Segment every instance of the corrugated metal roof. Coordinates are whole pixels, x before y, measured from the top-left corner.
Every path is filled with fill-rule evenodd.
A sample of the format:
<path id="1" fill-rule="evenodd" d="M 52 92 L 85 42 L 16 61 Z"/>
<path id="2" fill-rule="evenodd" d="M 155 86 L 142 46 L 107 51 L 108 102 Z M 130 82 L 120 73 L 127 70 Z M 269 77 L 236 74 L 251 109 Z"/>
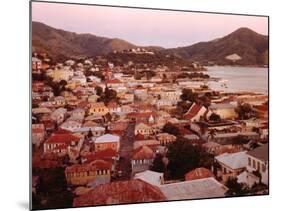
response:
<path id="1" fill-rule="evenodd" d="M 223 185 L 213 178 L 203 178 L 205 179 L 200 179 L 189 181 L 182 182 L 163 185 L 160 186 L 160 189 L 163 193 L 168 199 L 169 200 L 173 200 L 192 199 L 205 198 L 224 197 L 226 192 L 228 189 Z"/>

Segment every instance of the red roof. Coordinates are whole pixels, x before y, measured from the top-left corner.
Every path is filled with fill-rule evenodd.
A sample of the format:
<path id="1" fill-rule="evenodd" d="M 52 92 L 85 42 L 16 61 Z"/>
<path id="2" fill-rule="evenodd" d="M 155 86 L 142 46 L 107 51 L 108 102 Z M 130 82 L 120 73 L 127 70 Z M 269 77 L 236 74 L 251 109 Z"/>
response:
<path id="1" fill-rule="evenodd" d="M 44 120 L 46 121 L 42 121 L 42 122 L 44 125 L 46 129 L 53 129 L 55 127 L 55 123 L 53 121 L 49 120 Z"/>
<path id="2" fill-rule="evenodd" d="M 116 79 L 112 79 L 110 80 L 106 80 L 105 83 L 110 84 L 122 83 L 120 80 Z"/>
<path id="3" fill-rule="evenodd" d="M 108 108 L 117 108 L 118 106 L 118 104 L 116 102 L 112 101 L 110 101 L 107 105 Z"/>
<path id="4" fill-rule="evenodd" d="M 44 129 L 40 128 L 32 128 L 32 133 L 43 133 L 46 131 Z"/>
<path id="5" fill-rule="evenodd" d="M 111 170 L 112 164 L 109 162 L 102 160 L 96 160 L 88 164 L 78 164 L 66 167 L 65 172 L 65 173 L 80 172 L 90 171 L 103 170 Z"/>
<path id="6" fill-rule="evenodd" d="M 268 103 L 264 103 L 266 104 L 254 106 L 255 108 L 256 109 L 262 112 L 268 112 L 269 108 L 268 107 Z"/>
<path id="7" fill-rule="evenodd" d="M 61 129 L 59 129 L 52 134 L 71 134 L 71 132 L 67 130 L 63 129 L 59 128 Z"/>
<path id="8" fill-rule="evenodd" d="M 40 169 L 49 168 L 55 168 L 60 167 L 60 164 L 58 160 L 41 159 L 40 156 L 33 156 L 32 159 L 32 168 L 42 168 Z"/>
<path id="9" fill-rule="evenodd" d="M 77 142 L 81 139 L 80 138 L 71 134 L 54 134 L 50 137 L 49 137 L 45 143 L 48 144 L 59 143 L 63 143 L 69 145 L 72 141 Z"/>
<path id="10" fill-rule="evenodd" d="M 138 133 L 135 137 L 135 140 L 144 140 L 145 136 L 144 138 L 144 135 Z"/>
<path id="11" fill-rule="evenodd" d="M 145 90 L 148 89 L 143 87 L 143 86 L 139 86 L 134 89 L 141 90 Z"/>
<path id="12" fill-rule="evenodd" d="M 89 106 L 91 104 L 89 102 L 85 101 L 80 101 L 77 106 L 79 108 L 85 108 Z"/>
<path id="13" fill-rule="evenodd" d="M 95 160 L 102 159 L 104 159 L 116 157 L 118 156 L 118 153 L 114 150 L 110 148 L 106 148 L 108 149 L 103 150 L 93 153 L 87 154 L 83 156 L 86 160 L 87 161 L 84 163 L 89 163 Z"/>
<path id="14" fill-rule="evenodd" d="M 185 174 L 185 180 L 187 181 L 199 179 L 211 177 L 214 177 L 213 173 L 209 170 L 205 168 L 201 167 L 202 168 L 197 168 Z"/>
<path id="15" fill-rule="evenodd" d="M 197 115 L 200 110 L 201 110 L 203 106 L 201 106 L 195 103 L 194 102 L 190 108 L 187 113 L 184 114 L 184 117 L 188 119 L 191 119 Z"/>
<path id="16" fill-rule="evenodd" d="M 136 203 L 158 201 L 163 201 L 167 200 L 163 193 L 162 193 L 158 187 L 149 184 L 143 181 L 139 180 L 131 180 L 127 181 L 122 181 L 99 185 L 90 191 L 74 199 L 73 204 L 74 207 L 85 206 L 104 205 L 113 204 Z"/>
<path id="17" fill-rule="evenodd" d="M 268 129 L 269 127 L 268 128 L 268 123 L 266 121 L 265 124 L 264 122 L 260 128 L 263 129 Z"/>
<path id="18" fill-rule="evenodd" d="M 154 153 L 152 149 L 147 146 L 141 146 L 139 147 L 133 151 L 133 154 L 132 159 L 135 160 L 149 159 L 153 159 L 154 157 Z"/>
<path id="19" fill-rule="evenodd" d="M 96 160 L 90 163 L 90 165 L 92 165 L 96 166 L 96 168 L 100 170 L 105 169 L 111 169 L 112 165 L 112 163 L 104 160 L 98 159 L 100 160 Z"/>

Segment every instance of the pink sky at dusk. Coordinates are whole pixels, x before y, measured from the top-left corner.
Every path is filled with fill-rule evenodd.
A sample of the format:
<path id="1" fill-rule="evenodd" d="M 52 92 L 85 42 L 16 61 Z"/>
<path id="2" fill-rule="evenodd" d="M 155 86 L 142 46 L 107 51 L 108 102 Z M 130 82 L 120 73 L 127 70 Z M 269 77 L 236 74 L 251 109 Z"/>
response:
<path id="1" fill-rule="evenodd" d="M 123 8 L 82 5 L 55 3 L 32 2 L 32 21 L 37 21 L 42 22 L 50 26 L 78 33 L 89 33 L 100 36 L 123 39 L 137 45 L 155 45 L 165 47 L 174 47 L 191 45 L 197 42 L 207 41 L 224 36 L 241 27 L 247 27 L 261 34 L 268 35 L 268 21 L 267 17 L 244 16 L 236 15 L 229 15 L 202 13 L 155 10 Z"/>

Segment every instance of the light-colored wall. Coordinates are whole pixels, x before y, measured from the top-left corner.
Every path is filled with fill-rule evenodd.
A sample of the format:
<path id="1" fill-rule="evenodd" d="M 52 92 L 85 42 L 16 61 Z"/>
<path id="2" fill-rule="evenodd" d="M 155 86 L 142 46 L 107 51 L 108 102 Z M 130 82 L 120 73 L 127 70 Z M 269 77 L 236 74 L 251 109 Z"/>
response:
<path id="1" fill-rule="evenodd" d="M 104 114 L 108 113 L 108 111 L 107 107 L 92 107 L 89 109 L 89 113 L 90 115 L 94 114 L 101 115 L 106 115 Z"/>
<path id="2" fill-rule="evenodd" d="M 95 151 L 101 151 L 106 149 L 110 149 L 109 148 L 114 150 L 118 152 L 119 150 L 119 142 L 106 142 L 104 143 L 95 143 Z"/>
<path id="3" fill-rule="evenodd" d="M 264 162 L 256 158 L 249 155 L 248 154 L 248 159 L 247 163 L 248 161 L 247 169 L 249 172 L 253 172 L 257 170 L 258 170 L 261 175 L 261 182 L 267 185 L 268 185 L 268 167 L 267 163 Z M 249 159 L 251 160 L 249 163 Z M 255 161 L 255 166 L 254 164 Z"/>
<path id="4" fill-rule="evenodd" d="M 99 177 L 108 177 L 110 181 L 110 169 L 107 170 L 98 170 L 94 171 L 80 172 L 67 173 L 65 174 L 66 178 L 68 184 L 75 185 L 85 185 L 94 180 L 98 178 Z"/>

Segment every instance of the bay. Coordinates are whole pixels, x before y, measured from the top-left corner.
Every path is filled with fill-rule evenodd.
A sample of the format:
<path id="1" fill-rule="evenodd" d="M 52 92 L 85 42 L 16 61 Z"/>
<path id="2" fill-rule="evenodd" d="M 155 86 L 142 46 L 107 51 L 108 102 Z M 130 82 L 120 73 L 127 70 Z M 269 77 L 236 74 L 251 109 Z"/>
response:
<path id="1" fill-rule="evenodd" d="M 245 91 L 262 93 L 267 94 L 268 92 L 268 68 L 258 67 L 242 67 L 234 66 L 236 67 L 230 66 L 207 66 L 207 74 L 211 76 L 211 77 L 220 78 L 220 82 L 210 81 L 208 84 L 210 88 L 214 90 L 225 91 Z"/>

